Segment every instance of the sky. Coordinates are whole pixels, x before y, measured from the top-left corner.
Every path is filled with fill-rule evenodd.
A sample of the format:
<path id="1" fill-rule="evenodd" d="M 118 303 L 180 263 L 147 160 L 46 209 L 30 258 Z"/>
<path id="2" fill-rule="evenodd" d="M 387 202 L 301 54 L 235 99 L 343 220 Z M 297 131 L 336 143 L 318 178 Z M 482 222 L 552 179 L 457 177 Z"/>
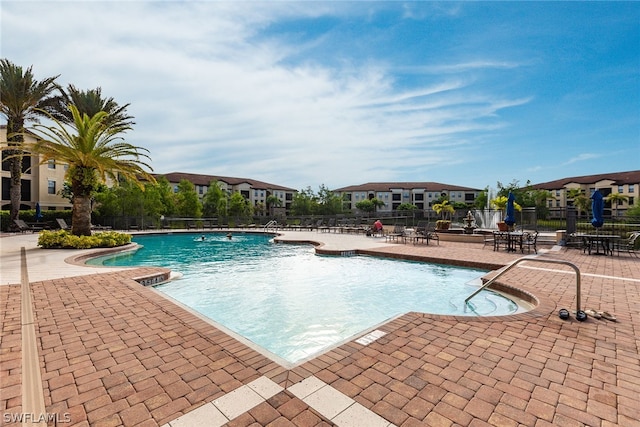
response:
<path id="1" fill-rule="evenodd" d="M 85 90 L 100 87 L 104 97 L 112 97 L 135 118 L 135 127 L 125 135 L 126 142 L 149 149 L 154 173 L 182 172 L 248 178 L 297 189 L 337 188 L 371 182 L 437 182 L 481 189 L 501 185 L 549 182 L 561 178 L 640 169 L 640 2 L 588 2 L 270 1 L 1 1 L 0 6 L 0 56 L 24 68 L 31 66 L 37 80 L 58 75 L 57 83 Z"/>

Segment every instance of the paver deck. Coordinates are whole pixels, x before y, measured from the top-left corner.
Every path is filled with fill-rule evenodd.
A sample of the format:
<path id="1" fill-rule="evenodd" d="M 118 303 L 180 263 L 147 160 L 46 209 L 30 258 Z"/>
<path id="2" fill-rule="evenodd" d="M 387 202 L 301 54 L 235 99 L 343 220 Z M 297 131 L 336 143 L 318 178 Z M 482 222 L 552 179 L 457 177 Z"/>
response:
<path id="1" fill-rule="evenodd" d="M 474 318 L 408 313 L 378 328 L 386 334 L 363 345 L 353 340 L 294 368 L 284 367 L 213 326 L 209 322 L 131 279 L 153 273 L 154 269 L 95 269 L 66 264 L 60 250 L 54 253 L 35 248 L 35 239 L 22 236 L 2 237 L 2 277 L 0 289 L 0 393 L 1 425 L 11 425 L 23 415 L 21 287 L 15 248 L 25 247 L 41 376 L 49 425 L 98 426 L 270 425 L 275 426 L 367 425 L 374 420 L 398 426 L 548 426 L 640 426 L 640 259 L 627 256 L 589 256 L 576 249 L 548 250 L 538 258 L 570 261 L 581 269 L 581 307 L 614 313 L 618 322 L 591 318 L 586 321 L 562 320 L 557 315 L 559 308 L 576 308 L 576 285 L 573 270 L 556 264 L 524 263 L 502 276 L 498 282 L 534 295 L 540 303 L 531 312 L 501 317 Z M 505 265 L 521 256 L 492 250 L 475 244 L 441 241 L 439 245 L 384 244 L 371 238 L 290 231 L 282 239 L 326 242 L 322 249 L 334 252 L 356 250 L 388 256 L 476 265 Z M 249 406 L 234 409 L 233 401 L 248 402 L 243 390 L 262 396 Z M 308 398 L 302 384 L 320 384 L 322 392 Z M 217 410 L 225 417 L 216 422 Z"/>

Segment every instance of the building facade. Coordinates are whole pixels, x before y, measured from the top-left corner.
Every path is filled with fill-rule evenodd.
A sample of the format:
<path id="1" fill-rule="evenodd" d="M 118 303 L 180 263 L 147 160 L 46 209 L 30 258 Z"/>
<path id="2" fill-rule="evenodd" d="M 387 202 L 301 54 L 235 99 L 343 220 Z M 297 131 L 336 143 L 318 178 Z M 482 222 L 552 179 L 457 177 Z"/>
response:
<path id="1" fill-rule="evenodd" d="M 39 165 L 39 157 L 24 155 L 22 165 L 21 190 L 21 210 L 35 209 L 37 202 L 42 210 L 61 210 L 73 208 L 70 201 L 60 196 L 60 191 L 63 187 L 65 180 L 65 174 L 69 166 L 52 160 L 45 164 Z M 1 210 L 10 210 L 10 179 L 9 162 L 5 160 L 7 151 L 2 150 L 1 185 L 2 190 L 1 201 Z M 6 126 L 0 126 L 0 140 L 4 147 L 7 143 Z M 26 134 L 25 139 L 26 144 L 35 143 L 35 137 Z"/>
<path id="2" fill-rule="evenodd" d="M 357 211 L 356 204 L 361 201 L 375 198 L 385 203 L 383 207 L 378 208 L 376 212 L 391 212 L 397 209 L 402 203 L 409 203 L 414 205 L 420 210 L 431 211 L 431 206 L 443 196 L 447 196 L 451 203 L 460 202 L 472 205 L 483 190 L 433 182 L 376 182 L 339 188 L 333 191 L 342 197 L 347 208 L 353 211 Z"/>
<path id="3" fill-rule="evenodd" d="M 640 195 L 640 170 L 636 171 L 618 172 L 565 178 L 549 182 L 532 185 L 535 189 L 550 191 L 551 196 L 547 201 L 547 206 L 552 210 L 560 210 L 572 205 L 572 199 L 567 196 L 577 189 L 589 198 L 596 189 L 605 197 L 605 216 L 624 216 L 627 210 L 636 204 Z M 623 197 L 618 197 L 616 201 L 606 200 L 613 194 L 618 194 Z"/>
<path id="4" fill-rule="evenodd" d="M 217 182 L 221 189 L 229 194 L 237 191 L 241 194 L 259 211 L 267 206 L 267 198 L 274 195 L 280 202 L 280 206 L 274 209 L 278 210 L 288 212 L 293 201 L 293 197 L 297 190 L 290 188 L 247 178 L 240 178 L 210 175 L 196 174 L 176 172 L 166 174 L 155 174 L 155 178 L 166 177 L 176 193 L 179 183 L 183 180 L 187 180 L 193 184 L 197 193 L 201 200 L 207 192 L 212 183 Z"/>

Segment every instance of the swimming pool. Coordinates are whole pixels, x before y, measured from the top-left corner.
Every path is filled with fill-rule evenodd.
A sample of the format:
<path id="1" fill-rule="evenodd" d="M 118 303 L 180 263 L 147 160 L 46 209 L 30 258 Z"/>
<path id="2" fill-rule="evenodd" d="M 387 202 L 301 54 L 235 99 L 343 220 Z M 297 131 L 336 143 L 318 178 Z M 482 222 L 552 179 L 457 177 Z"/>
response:
<path id="1" fill-rule="evenodd" d="M 470 316 L 511 314 L 518 311 L 518 305 L 511 300 L 491 291 L 484 291 L 474 299 L 474 312 L 465 307 L 464 299 L 478 287 L 468 283 L 486 273 L 481 270 L 363 256 L 341 257 L 316 255 L 311 245 L 274 244 L 271 240 L 273 236 L 261 234 L 237 234 L 229 241 L 224 234 L 206 234 L 206 241 L 193 241 L 200 235 L 186 234 L 135 236 L 133 240 L 143 246 L 140 250 L 94 260 L 90 263 L 112 266 L 150 265 L 166 267 L 182 274 L 182 279 L 155 287 L 160 291 L 222 325 L 290 363 L 296 363 L 392 318 L 410 311 Z"/>

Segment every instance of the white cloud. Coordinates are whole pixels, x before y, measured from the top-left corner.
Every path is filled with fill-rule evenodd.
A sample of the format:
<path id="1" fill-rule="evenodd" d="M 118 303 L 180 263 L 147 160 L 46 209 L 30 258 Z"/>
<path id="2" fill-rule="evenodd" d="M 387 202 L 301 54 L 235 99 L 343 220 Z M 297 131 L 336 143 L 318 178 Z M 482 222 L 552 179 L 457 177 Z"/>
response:
<path id="1" fill-rule="evenodd" d="M 456 57 L 431 56 L 422 64 L 396 63 L 390 55 L 341 50 L 340 59 L 325 61 L 323 56 L 307 56 L 318 49 L 330 56 L 336 36 L 332 27 L 307 34 L 302 41 L 292 35 L 307 28 L 279 32 L 277 27 L 299 19 L 321 18 L 335 22 L 343 18 L 373 20 L 379 10 L 395 7 L 393 3 L 293 2 L 4 2 L 2 9 L 3 55 L 16 64 L 33 66 L 37 77 L 61 74 L 60 81 L 85 89 L 101 86 L 105 95 L 114 97 L 120 104 L 129 103 L 137 124 L 127 141 L 150 149 L 155 173 L 178 171 L 248 177 L 298 188 L 322 184 L 341 186 L 367 181 L 396 180 L 413 170 L 413 180 L 430 180 L 429 171 L 461 163 L 469 164 L 492 156 L 483 148 L 499 142 L 500 131 L 515 127 L 507 113 L 537 101 L 535 92 L 526 88 L 509 92 L 493 80 L 490 85 L 482 80 L 482 74 L 513 72 L 531 65 L 498 52 L 474 52 Z M 461 6 L 422 8 L 413 3 L 403 11 L 413 19 L 440 16 L 455 20 Z M 415 80 L 410 86 L 401 80 L 408 75 Z M 571 164 L 589 157 L 570 159 Z M 473 179 L 479 188 L 487 184 Z"/>
<path id="2" fill-rule="evenodd" d="M 578 155 L 571 158 L 563 164 L 567 165 L 590 160 L 596 159 L 602 157 L 602 155 L 601 154 L 589 153 L 582 153 Z"/>

